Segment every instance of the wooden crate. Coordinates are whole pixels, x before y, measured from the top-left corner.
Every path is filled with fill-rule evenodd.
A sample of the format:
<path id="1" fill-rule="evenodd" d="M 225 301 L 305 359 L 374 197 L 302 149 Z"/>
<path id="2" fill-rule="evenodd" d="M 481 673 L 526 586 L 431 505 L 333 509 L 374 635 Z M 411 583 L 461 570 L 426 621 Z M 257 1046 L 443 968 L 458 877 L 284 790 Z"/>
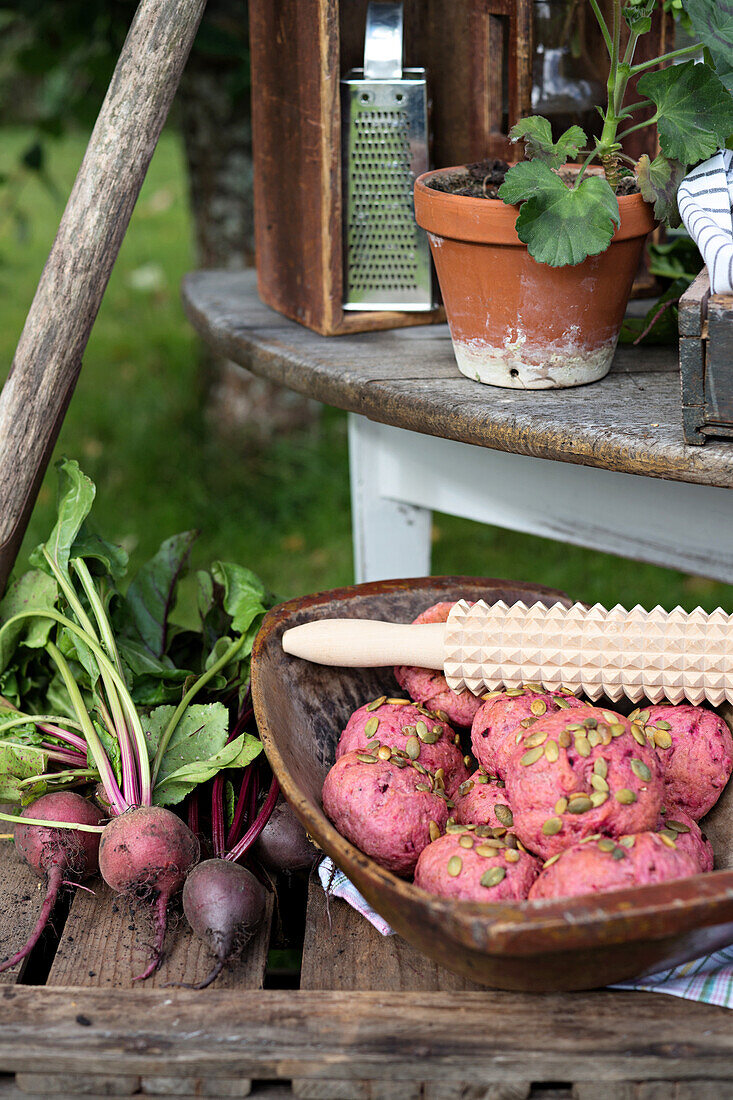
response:
<path id="1" fill-rule="evenodd" d="M 343 288 L 340 78 L 345 71 L 362 63 L 367 0 L 250 0 L 256 252 L 260 298 L 267 304 L 324 335 L 424 324 L 445 318 L 442 309 L 426 313 L 365 311 L 343 312 Z M 531 0 L 405 0 L 405 64 L 427 67 L 432 103 L 433 159 L 437 167 L 508 154 L 507 127 L 531 109 Z M 508 102 L 504 103 L 503 82 L 509 87 Z"/>
<path id="2" fill-rule="evenodd" d="M 162 970 L 142 986 L 131 981 L 145 961 L 146 919 L 94 882 L 94 896 L 81 890 L 54 914 L 55 932 L 21 970 L 0 976 L 0 1100 L 63 1100 L 120 1096 L 251 1097 L 257 1100 L 544 1100 L 720 1100 L 729 1095 L 733 1071 L 733 1032 L 729 1010 L 654 994 L 604 991 L 563 995 L 533 995 L 483 990 L 435 965 L 397 937 L 384 938 L 344 903 L 334 899 L 327 905 L 319 884 L 311 881 L 306 910 L 288 911 L 298 894 L 281 890 L 279 919 L 303 942 L 302 970 L 288 979 L 267 969 L 271 914 L 240 964 L 223 974 L 215 985 L 199 993 L 170 984 L 201 979 L 211 963 L 206 951 L 179 922 Z M 38 880 L 17 858 L 10 843 L 0 848 L 0 938 L 3 954 L 15 948 L 32 927 L 40 900 Z"/>
<path id="3" fill-rule="evenodd" d="M 250 0 L 256 255 L 259 293 L 264 303 L 326 336 L 443 321 L 443 308 L 428 312 L 342 311 L 343 280 L 340 76 L 362 63 L 367 0 Z M 491 157 L 517 156 L 506 135 L 516 119 L 531 112 L 532 61 L 532 0 L 405 0 L 405 64 L 427 67 L 432 107 L 432 161 L 437 168 Z M 652 33 L 641 42 L 639 60 L 672 48 L 672 18 L 655 12 Z M 593 19 L 585 20 L 584 47 L 601 72 L 607 56 Z M 643 130 L 626 140 L 627 152 L 637 158 L 643 151 L 655 155 L 656 134 Z M 651 294 L 657 284 L 642 265 L 633 293 Z M 632 87 L 629 98 L 639 99 Z M 601 0 L 608 14 L 609 0 Z"/>
<path id="4" fill-rule="evenodd" d="M 708 438 L 733 439 L 733 294 L 711 294 L 708 271 L 705 267 L 679 301 L 679 350 L 684 438 L 687 444 L 702 445 Z"/>

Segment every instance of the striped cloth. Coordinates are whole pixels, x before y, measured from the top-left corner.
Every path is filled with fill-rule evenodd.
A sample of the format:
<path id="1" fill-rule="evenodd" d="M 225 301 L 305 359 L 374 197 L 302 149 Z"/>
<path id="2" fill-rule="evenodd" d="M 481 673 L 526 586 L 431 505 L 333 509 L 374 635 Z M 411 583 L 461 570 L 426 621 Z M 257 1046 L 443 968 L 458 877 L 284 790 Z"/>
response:
<path id="1" fill-rule="evenodd" d="M 733 1008 L 733 946 L 647 977 L 637 982 L 620 983 L 612 988 L 663 993 L 682 998 Z M 364 917 L 383 935 L 394 935 L 393 931 L 387 922 L 375 912 L 347 877 L 328 857 L 324 857 L 318 868 L 320 882 L 327 895 L 341 898 Z"/>
<path id="2" fill-rule="evenodd" d="M 712 293 L 733 293 L 733 218 L 731 209 L 733 205 L 733 150 L 722 150 L 688 174 L 678 188 L 677 197 L 680 214 L 686 229 L 697 245 L 709 271 Z"/>

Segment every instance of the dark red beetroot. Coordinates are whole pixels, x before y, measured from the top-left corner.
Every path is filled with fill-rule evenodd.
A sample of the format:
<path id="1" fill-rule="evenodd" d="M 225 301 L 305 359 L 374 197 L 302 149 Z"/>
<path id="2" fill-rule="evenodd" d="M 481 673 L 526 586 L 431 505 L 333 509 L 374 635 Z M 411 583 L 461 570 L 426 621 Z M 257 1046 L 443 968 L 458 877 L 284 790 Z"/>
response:
<path id="1" fill-rule="evenodd" d="M 41 877 L 47 877 L 47 890 L 35 928 L 23 948 L 0 965 L 0 972 L 15 966 L 27 956 L 37 943 L 52 911 L 62 884 L 66 882 L 79 882 L 97 872 L 100 834 L 34 825 L 16 824 L 14 834 L 16 850 L 23 860 Z M 64 822 L 76 822 L 87 825 L 99 825 L 103 816 L 96 806 L 72 791 L 45 795 L 23 810 L 21 816 Z"/>
<path id="2" fill-rule="evenodd" d="M 220 973 L 225 963 L 237 955 L 244 947 L 261 921 L 265 910 L 266 893 L 264 887 L 249 871 L 235 863 L 221 859 L 210 859 L 198 864 L 187 877 L 183 890 L 183 906 L 186 917 L 195 934 L 208 945 L 217 958 L 217 962 L 208 976 L 191 988 L 203 989 L 212 983 Z"/>
<path id="3" fill-rule="evenodd" d="M 255 856 L 266 866 L 276 871 L 293 872 L 307 869 L 312 866 L 318 855 L 318 851 L 308 839 L 306 832 L 287 803 L 281 799 L 277 804 L 270 818 L 252 849 Z"/>
<path id="4" fill-rule="evenodd" d="M 153 806 L 142 806 L 128 811 L 112 820 L 105 828 L 99 850 L 99 868 L 106 883 L 116 891 L 148 899 L 154 906 L 155 937 L 151 959 L 146 969 L 136 980 L 147 978 L 160 966 L 166 929 L 168 905 L 172 896 L 180 890 L 191 868 L 198 862 L 200 852 L 199 841 L 183 822 L 169 810 Z"/>

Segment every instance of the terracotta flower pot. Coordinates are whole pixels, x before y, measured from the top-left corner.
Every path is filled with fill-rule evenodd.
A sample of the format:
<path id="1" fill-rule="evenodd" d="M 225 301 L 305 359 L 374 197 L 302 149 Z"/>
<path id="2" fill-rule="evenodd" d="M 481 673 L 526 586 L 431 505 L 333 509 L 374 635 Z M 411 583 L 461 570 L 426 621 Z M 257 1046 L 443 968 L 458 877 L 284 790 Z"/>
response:
<path id="1" fill-rule="evenodd" d="M 579 264 L 557 268 L 535 262 L 514 229 L 519 208 L 495 200 L 454 195 L 429 188 L 426 181 L 437 175 L 460 172 L 462 168 L 449 168 L 421 175 L 415 182 L 415 211 L 418 224 L 427 231 L 448 318 L 456 360 L 463 375 L 494 386 L 536 389 L 575 386 L 601 379 L 610 369 L 624 313 L 647 234 L 654 228 L 652 209 L 638 194 L 620 197 L 621 224 L 606 251 Z"/>

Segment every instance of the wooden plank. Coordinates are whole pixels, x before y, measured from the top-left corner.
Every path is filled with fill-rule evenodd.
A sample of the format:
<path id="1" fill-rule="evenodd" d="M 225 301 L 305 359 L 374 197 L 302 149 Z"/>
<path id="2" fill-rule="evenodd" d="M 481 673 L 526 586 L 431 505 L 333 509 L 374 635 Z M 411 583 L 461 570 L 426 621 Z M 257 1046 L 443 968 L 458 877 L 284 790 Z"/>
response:
<path id="1" fill-rule="evenodd" d="M 155 1084 L 160 1078 L 142 1078 L 139 1092 L 133 1094 L 140 1097 L 165 1095 L 180 1097 L 187 1095 L 194 1095 L 202 1097 L 214 1097 L 220 1100 L 230 1097 L 238 1097 L 242 1094 L 234 1091 L 241 1083 L 236 1079 L 230 1080 L 219 1078 L 200 1083 L 199 1091 L 192 1094 L 181 1092 L 179 1088 L 181 1079 L 164 1079 L 176 1082 L 175 1088 L 179 1091 L 163 1093 L 154 1091 Z M 0 1100 L 78 1100 L 79 1094 L 64 1092 L 50 1094 L 44 1086 L 40 1092 L 34 1092 L 25 1087 L 25 1081 L 21 1081 L 22 1075 L 0 1076 Z M 293 1100 L 293 1093 L 289 1083 L 265 1082 L 256 1082 L 250 1094 L 251 1100 Z M 538 1092 L 532 1100 L 570 1100 L 570 1093 L 557 1094 L 553 1091 L 551 1095 Z M 111 1094 L 107 1092 L 101 1093 L 86 1092 L 85 1096 L 86 1100 L 106 1100 Z"/>
<path id="2" fill-rule="evenodd" d="M 726 1100 L 728 1093 L 721 1090 L 720 1082 L 701 1080 L 679 1082 L 665 1081 L 630 1082 L 624 1083 L 592 1082 L 574 1083 L 572 1093 L 572 1100 Z"/>
<path id="3" fill-rule="evenodd" d="M 310 1077 L 357 1080 L 383 1079 L 414 1080 L 429 1063 L 432 1080 L 485 1084 L 500 1074 L 504 1081 L 567 1081 L 570 1067 L 576 1080 L 645 1081 L 710 1080 L 729 1081 L 733 1075 L 733 1033 L 728 1009 L 640 992 L 605 992 L 535 995 L 500 992 L 425 993 L 210 989 L 205 996 L 190 990 L 119 989 L 112 998 L 108 989 L 39 988 L 18 986 L 0 989 L 0 1071 L 159 1074 L 163 1058 L 184 1076 L 275 1078 Z"/>
<path id="4" fill-rule="evenodd" d="M 706 342 L 705 385 L 705 408 L 707 421 L 733 427 L 733 294 L 716 294 L 709 297 L 708 304 L 708 338 Z"/>
<path id="5" fill-rule="evenodd" d="M 330 335 L 407 326 L 422 326 L 444 318 L 441 310 L 427 312 L 373 311 L 343 313 L 340 77 L 351 67 L 362 65 L 367 0 L 251 0 L 249 9 L 251 46 L 256 250 L 260 295 L 275 309 L 321 333 Z M 509 151 L 505 135 L 494 132 L 501 123 L 503 106 L 494 102 L 501 93 L 501 30 L 494 12 L 501 12 L 511 33 L 509 47 L 510 94 L 509 125 L 529 109 L 531 78 L 531 0 L 466 0 L 458 6 L 451 0 L 407 0 L 405 15 L 405 63 L 428 68 L 430 95 L 434 104 L 433 129 L 435 162 L 445 165 Z M 493 101 L 494 126 L 490 125 L 489 98 Z"/>
<path id="6" fill-rule="evenodd" d="M 141 1082 L 143 1094 L 152 1096 L 181 1097 L 189 1096 L 202 1097 L 211 1097 L 217 1100 L 228 1100 L 228 1098 L 242 1098 L 252 1094 L 252 1082 L 245 1078 L 226 1079 L 218 1078 L 211 1080 L 193 1077 L 184 1079 L 178 1076 L 144 1076 Z M 289 1095 L 293 1094 L 289 1089 Z"/>
<path id="7" fill-rule="evenodd" d="M 45 892 L 45 884 L 17 855 L 12 840 L 0 840 L 0 949 L 0 959 L 4 959 L 21 948 L 35 926 Z M 0 973 L 0 985 L 11 985 L 21 980 L 31 960 L 32 955 L 17 967 Z M 3 828 L 8 828 L 7 823 L 3 823 Z"/>
<path id="8" fill-rule="evenodd" d="M 318 881 L 310 881 L 300 988 L 311 990 L 361 990 L 418 991 L 438 990 L 454 993 L 480 989 L 476 985 L 436 964 L 398 936 L 383 936 L 341 899 L 331 898 L 327 907 L 324 891 Z M 437 1083 L 419 1078 L 413 1081 L 371 1080 L 362 1081 L 293 1079 L 293 1093 L 300 1100 L 340 1100 L 347 1096 L 352 1100 L 459 1100 L 463 1097 L 476 1097 L 475 1086 L 463 1082 L 458 1071 L 454 1081 Z M 531 1081 L 504 1083 L 497 1079 L 479 1092 L 477 1100 L 526 1100 L 530 1093 Z M 491 994 L 487 993 L 487 1007 L 490 1011 Z"/>
<path id="9" fill-rule="evenodd" d="M 442 1082 L 422 1081 L 387 1081 L 373 1080 L 360 1082 L 345 1080 L 326 1081 L 301 1079 L 292 1081 L 293 1096 L 300 1100 L 391 1100 L 528 1100 L 532 1086 L 528 1083 L 519 1083 L 463 1084 L 458 1081 Z M 570 1091 L 557 1092 L 553 1090 L 547 1096 L 547 1100 L 570 1100 Z M 539 1100 L 539 1093 L 531 1092 L 532 1100 Z"/>
<path id="10" fill-rule="evenodd" d="M 93 882 L 94 894 L 77 891 L 48 979 L 48 985 L 99 988 L 141 988 L 133 979 L 144 967 L 151 935 L 147 908 L 116 895 L 100 880 Z M 166 988 L 172 983 L 193 983 L 205 977 L 213 964 L 213 957 L 203 943 L 193 934 L 181 913 L 174 911 L 171 916 L 166 944 L 167 953 L 159 970 L 146 981 L 145 987 Z M 240 959 L 224 970 L 216 982 L 223 988 L 262 989 L 269 945 L 272 903 L 270 896 L 266 918 Z"/>
<path id="11" fill-rule="evenodd" d="M 139 989 L 133 978 L 144 968 L 151 936 L 147 907 L 119 898 L 100 880 L 94 883 L 95 895 L 82 891 L 77 891 L 48 980 L 48 986 Z M 148 987 L 166 988 L 179 983 L 191 984 L 203 979 L 213 966 L 213 956 L 188 926 L 179 910 L 170 915 L 167 951 L 159 970 L 146 981 Z M 224 970 L 216 981 L 222 988 L 258 990 L 263 986 L 270 936 L 273 900 L 269 894 L 265 919 L 241 957 Z M 140 1079 L 128 1075 L 118 1078 L 119 1093 L 108 1092 L 105 1079 L 88 1072 L 81 1077 L 66 1074 L 66 1091 L 73 1095 L 90 1087 L 101 1095 L 131 1095 L 137 1091 Z M 158 1088 L 157 1095 L 208 1096 L 207 1083 L 198 1077 L 183 1078 L 157 1073 L 148 1084 Z M 243 1077 L 231 1083 L 229 1092 L 220 1091 L 212 1095 L 241 1097 L 249 1095 L 252 1081 Z M 47 1088 L 46 1094 L 55 1090 Z"/>
<path id="12" fill-rule="evenodd" d="M 42 1096 L 47 1098 L 65 1096 L 86 1096 L 125 1097 L 139 1093 L 140 1078 L 127 1075 L 102 1075 L 90 1074 L 77 1077 L 73 1075 L 54 1073 L 31 1073 L 16 1074 L 16 1085 L 22 1093 Z"/>
<path id="13" fill-rule="evenodd" d="M 707 267 L 703 268 L 690 286 L 681 297 L 679 303 L 678 324 L 680 336 L 701 337 L 707 314 L 707 305 L 710 295 L 710 282 Z"/>
<path id="14" fill-rule="evenodd" d="M 339 79 L 340 72 L 337 0 L 251 0 L 249 10 L 252 80 L 252 122 L 254 155 L 255 242 L 261 298 L 277 309 L 322 332 L 331 332 L 342 314 L 340 123 Z"/>
<path id="15" fill-rule="evenodd" d="M 324 892 L 318 880 L 310 879 L 301 978 L 301 989 L 419 991 L 442 990 L 450 993 L 482 988 L 440 966 L 397 936 L 384 937 L 366 920 L 340 899 L 331 898 L 327 907 Z"/>
<path id="16" fill-rule="evenodd" d="M 701 409 L 704 416 L 705 389 L 704 385 L 705 375 L 705 365 L 704 342 L 701 338 L 681 336 L 679 342 L 679 353 L 682 405 L 686 407 L 697 407 Z"/>
<path id="17" fill-rule="evenodd" d="M 184 302 L 189 318 L 205 340 L 222 355 L 262 375 L 322 401 L 395 426 L 499 450 L 654 477 L 733 488 L 733 448 L 721 443 L 709 443 L 703 448 L 686 446 L 681 439 L 679 391 L 667 371 L 678 371 L 676 349 L 619 349 L 612 373 L 600 382 L 571 389 L 539 391 L 503 390 L 473 382 L 458 373 L 447 332 L 443 326 L 326 340 L 270 312 L 265 326 L 251 273 L 198 272 L 185 277 Z"/>

